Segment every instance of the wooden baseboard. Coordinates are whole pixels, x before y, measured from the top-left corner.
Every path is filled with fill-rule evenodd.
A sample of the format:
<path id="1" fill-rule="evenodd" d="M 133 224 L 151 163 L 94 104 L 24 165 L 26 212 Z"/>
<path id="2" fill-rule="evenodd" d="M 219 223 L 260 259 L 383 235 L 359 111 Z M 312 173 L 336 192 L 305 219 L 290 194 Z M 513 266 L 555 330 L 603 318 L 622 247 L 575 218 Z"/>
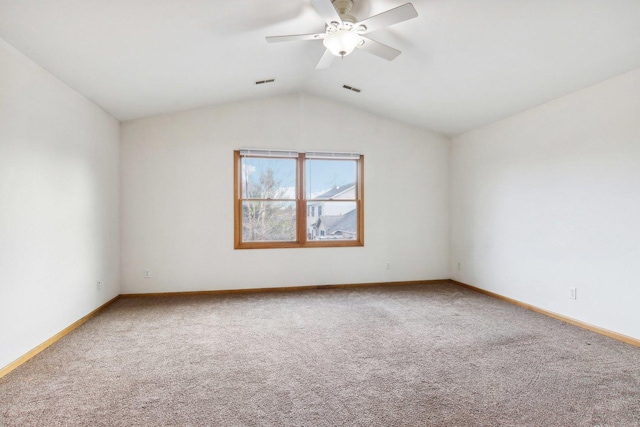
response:
<path id="1" fill-rule="evenodd" d="M 284 287 L 260 288 L 250 288 L 242 289 L 220 290 L 195 291 L 175 292 L 147 293 L 125 294 L 121 294 L 120 297 L 125 298 L 155 297 L 176 296 L 213 295 L 239 294 L 252 293 L 275 292 L 289 292 L 313 290 L 363 288 L 368 287 L 391 286 L 414 285 L 424 285 L 450 283 L 450 279 L 439 279 L 435 280 L 400 281 L 396 282 L 378 282 L 351 284 L 341 284 L 319 285 Z"/>
<path id="2" fill-rule="evenodd" d="M 640 340 L 602 328 L 565 316 L 513 299 L 509 298 L 493 292 L 489 291 L 464 283 L 451 279 L 450 283 L 463 287 L 470 290 L 490 296 L 495 298 L 524 308 L 582 328 L 635 346 L 640 348 Z"/>
<path id="3" fill-rule="evenodd" d="M 86 322 L 93 317 L 94 317 L 108 306 L 117 300 L 120 296 L 120 294 L 70 325 L 50 338 L 14 361 L 2 368 L 0 368 L 0 378 L 6 375 L 38 354 Z"/>

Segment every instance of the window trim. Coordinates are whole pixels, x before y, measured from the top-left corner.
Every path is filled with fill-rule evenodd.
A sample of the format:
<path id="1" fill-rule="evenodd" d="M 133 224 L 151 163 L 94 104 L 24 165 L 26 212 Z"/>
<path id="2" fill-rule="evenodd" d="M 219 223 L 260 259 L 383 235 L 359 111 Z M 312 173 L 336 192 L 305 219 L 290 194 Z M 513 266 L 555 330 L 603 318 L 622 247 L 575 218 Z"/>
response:
<path id="1" fill-rule="evenodd" d="M 360 154 L 359 157 L 351 159 L 356 161 L 356 182 L 355 191 L 356 195 L 357 235 L 356 240 L 307 240 L 307 201 L 305 197 L 305 167 L 307 158 L 305 153 L 298 153 L 296 169 L 296 184 L 297 188 L 295 201 L 296 211 L 296 227 L 297 241 L 242 242 L 242 201 L 240 184 L 241 180 L 241 150 L 234 150 L 234 180 L 233 184 L 234 200 L 234 249 L 262 249 L 285 248 L 332 247 L 359 247 L 364 246 L 364 156 Z M 313 156 L 314 160 L 319 158 Z"/>

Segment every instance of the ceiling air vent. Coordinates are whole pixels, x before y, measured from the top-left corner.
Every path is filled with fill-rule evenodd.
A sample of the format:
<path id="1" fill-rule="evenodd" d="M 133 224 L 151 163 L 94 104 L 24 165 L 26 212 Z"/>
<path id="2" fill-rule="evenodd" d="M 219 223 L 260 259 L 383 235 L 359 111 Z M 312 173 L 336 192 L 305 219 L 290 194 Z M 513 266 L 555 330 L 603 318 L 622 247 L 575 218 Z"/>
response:
<path id="1" fill-rule="evenodd" d="M 268 79 L 257 81 L 254 83 L 257 85 L 265 84 L 267 83 L 271 83 L 275 81 L 275 80 L 273 77 L 272 79 Z"/>
<path id="2" fill-rule="evenodd" d="M 343 88 L 358 93 L 362 92 L 360 91 L 362 90 L 348 85 L 343 85 Z"/>

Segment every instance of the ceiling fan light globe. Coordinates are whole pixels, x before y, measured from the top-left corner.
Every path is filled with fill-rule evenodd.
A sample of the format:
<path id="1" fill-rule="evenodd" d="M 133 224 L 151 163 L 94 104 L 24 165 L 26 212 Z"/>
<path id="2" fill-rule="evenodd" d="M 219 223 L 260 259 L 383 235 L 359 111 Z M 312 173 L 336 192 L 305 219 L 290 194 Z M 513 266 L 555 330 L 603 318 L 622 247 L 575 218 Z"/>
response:
<path id="1" fill-rule="evenodd" d="M 324 46 L 335 56 L 345 56 L 350 54 L 361 42 L 361 37 L 357 34 L 353 32 L 345 30 L 338 30 L 327 35 L 323 41 Z"/>

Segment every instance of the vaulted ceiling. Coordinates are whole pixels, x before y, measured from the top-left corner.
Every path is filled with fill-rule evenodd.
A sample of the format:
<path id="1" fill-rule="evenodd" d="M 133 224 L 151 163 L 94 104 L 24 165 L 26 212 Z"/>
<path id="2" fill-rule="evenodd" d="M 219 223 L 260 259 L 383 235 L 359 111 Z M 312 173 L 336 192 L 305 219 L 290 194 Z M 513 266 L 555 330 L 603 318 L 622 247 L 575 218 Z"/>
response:
<path id="1" fill-rule="evenodd" d="M 126 120 L 204 106 L 213 106 L 258 97 L 297 93 L 310 93 L 408 123 L 450 135 L 462 133 L 631 70 L 640 67 L 640 0 L 412 0 L 419 17 L 370 34 L 371 38 L 401 50 L 402 54 L 391 63 L 359 50 L 321 71 L 314 68 L 325 49 L 320 41 L 267 44 L 265 36 L 323 32 L 325 23 L 308 0 L 0 0 L 0 37 L 118 119 Z M 357 0 L 351 14 L 362 19 L 400 5 L 408 0 Z M 275 78 L 275 83 L 256 85 L 256 80 Z M 344 84 L 362 89 L 359 94 L 342 88 Z"/>

